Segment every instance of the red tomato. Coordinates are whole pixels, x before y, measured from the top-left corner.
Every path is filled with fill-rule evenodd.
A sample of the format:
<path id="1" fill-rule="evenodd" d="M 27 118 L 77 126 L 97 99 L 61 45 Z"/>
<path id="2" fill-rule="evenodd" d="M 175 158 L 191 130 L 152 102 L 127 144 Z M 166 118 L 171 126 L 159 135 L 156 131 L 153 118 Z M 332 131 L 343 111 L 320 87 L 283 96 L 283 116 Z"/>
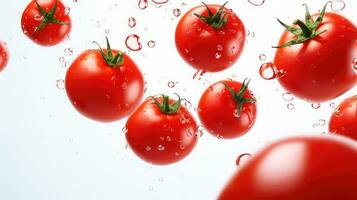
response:
<path id="1" fill-rule="evenodd" d="M 179 161 L 186 157 L 193 149 L 197 142 L 197 138 L 196 134 L 197 128 L 196 122 L 187 109 L 181 105 L 182 98 L 176 101 L 174 101 L 164 94 L 163 97 L 152 97 L 143 102 L 133 114 L 129 118 L 126 124 L 127 131 L 126 136 L 128 144 L 137 156 L 147 162 L 158 165 L 165 165 L 174 163 Z"/>
<path id="2" fill-rule="evenodd" d="M 183 59 L 189 64 L 196 69 L 201 69 L 205 71 L 214 72 L 221 71 L 233 65 L 237 61 L 241 54 L 245 43 L 245 29 L 243 23 L 231 9 L 224 8 L 225 4 L 222 6 L 216 5 L 200 6 L 193 8 L 184 15 L 177 25 L 175 38 L 177 50 Z"/>
<path id="3" fill-rule="evenodd" d="M 225 80 L 216 83 L 210 86 L 202 95 L 198 106 L 199 110 L 198 114 L 201 121 L 206 130 L 213 135 L 220 138 L 230 139 L 238 137 L 249 131 L 254 124 L 256 117 L 256 108 L 255 99 L 248 88 L 249 81 L 244 80 L 243 84 L 238 82 Z"/>
<path id="4" fill-rule="evenodd" d="M 277 48 L 274 63 L 278 69 L 285 72 L 283 76 L 278 79 L 280 83 L 286 90 L 303 99 L 314 102 L 321 102 L 330 100 L 339 96 L 351 88 L 356 84 L 357 76 L 352 67 L 353 58 L 356 57 L 357 43 L 357 30 L 353 23 L 344 17 L 334 13 L 328 13 L 324 14 L 327 3 L 321 13 L 313 15 L 314 23 L 307 19 L 305 23 L 298 21 L 295 23 L 300 25 L 288 28 L 292 32 L 286 31 L 282 34 L 279 42 L 279 46 L 286 44 L 291 46 Z M 296 37 L 293 33 L 298 35 Z"/>
<path id="5" fill-rule="evenodd" d="M 144 91 L 144 81 L 141 72 L 131 58 L 125 54 L 116 50 L 112 50 L 107 39 L 107 49 L 93 50 L 88 50 L 79 55 L 71 65 L 67 72 L 65 82 L 66 91 L 69 98 L 74 107 L 83 115 L 94 120 L 105 122 L 115 121 L 123 118 L 129 115 L 137 106 L 141 101 Z"/>
<path id="6" fill-rule="evenodd" d="M 352 139 L 357 140 L 357 96 L 352 96 L 352 97 L 345 99 L 337 108 L 332 115 L 330 119 L 329 126 L 329 132 L 334 133 L 352 138 Z"/>
<path id="7" fill-rule="evenodd" d="M 5 68 L 8 62 L 9 58 L 9 53 L 5 43 L 1 41 L 0 42 L 0 72 Z"/>
<path id="8" fill-rule="evenodd" d="M 245 165 L 241 166 L 220 195 L 218 200 L 314 200 L 357 200 L 357 143 L 346 138 L 334 136 L 321 136 L 319 137 L 298 137 L 283 140 L 273 143 L 251 158 Z"/>
<path id="9" fill-rule="evenodd" d="M 21 22 L 23 33 L 36 43 L 43 46 L 52 46 L 57 44 L 64 40 L 65 37 L 70 34 L 71 28 L 71 20 L 69 16 L 69 11 L 65 7 L 61 1 L 55 0 L 32 0 L 28 5 L 24 11 L 22 15 Z"/>

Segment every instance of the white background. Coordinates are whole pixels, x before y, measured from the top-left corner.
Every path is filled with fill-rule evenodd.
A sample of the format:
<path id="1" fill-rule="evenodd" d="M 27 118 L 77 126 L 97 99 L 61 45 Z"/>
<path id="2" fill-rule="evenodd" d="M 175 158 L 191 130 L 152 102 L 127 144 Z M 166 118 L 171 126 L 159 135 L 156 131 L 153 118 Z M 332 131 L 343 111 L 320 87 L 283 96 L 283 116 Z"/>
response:
<path id="1" fill-rule="evenodd" d="M 287 102 L 281 95 L 285 92 L 276 81 L 265 81 L 258 74 L 259 67 L 264 61 L 259 60 L 259 54 L 265 54 L 268 62 L 273 59 L 274 51 L 271 46 L 277 43 L 283 29 L 276 21 L 277 17 L 290 24 L 295 18 L 304 16 L 304 9 L 301 5 L 307 2 L 312 13 L 317 12 L 327 2 L 323 0 L 296 0 L 292 1 L 274 0 L 266 0 L 262 6 L 254 6 L 246 0 L 231 0 L 227 7 L 232 8 L 243 21 L 248 31 L 247 43 L 240 59 L 233 67 L 223 72 L 204 75 L 201 80 L 193 79 L 194 70 L 182 61 L 175 49 L 174 40 L 174 31 L 179 18 L 173 16 L 172 9 L 181 8 L 182 14 L 192 7 L 200 4 L 201 0 L 171 1 L 159 8 L 152 3 L 144 10 L 137 9 L 137 0 L 79 0 L 75 2 L 68 0 L 63 1 L 70 9 L 73 25 L 70 40 L 51 48 L 37 46 L 21 32 L 20 23 L 21 15 L 29 0 L 7 1 L 1 5 L 0 20 L 0 39 L 7 42 L 10 53 L 10 63 L 0 75 L 0 199 L 13 200 L 137 200 L 141 199 L 154 200 L 214 200 L 226 182 L 237 167 L 235 163 L 237 156 L 243 153 L 253 153 L 258 149 L 275 139 L 295 134 L 321 134 L 326 131 L 328 119 L 333 110 L 333 103 L 337 104 L 344 98 L 357 92 L 356 87 L 339 98 L 321 105 L 320 109 L 313 109 L 311 104 L 297 99 Z M 65 62 L 71 63 L 78 54 L 88 48 L 96 48 L 91 42 L 95 40 L 104 45 L 104 35 L 109 35 L 113 47 L 126 51 L 137 63 L 145 75 L 148 90 L 146 96 L 165 92 L 169 94 L 176 92 L 190 100 L 192 104 L 191 111 L 196 115 L 194 109 L 202 92 L 209 84 L 222 79 L 231 78 L 240 81 L 247 77 L 252 79 L 250 87 L 258 98 L 258 117 L 254 128 L 243 137 L 233 140 L 220 140 L 205 133 L 192 153 L 181 162 L 168 166 L 159 167 L 150 165 L 137 158 L 127 147 L 122 129 L 126 120 L 108 124 L 95 122 L 83 117 L 75 111 L 66 96 L 65 90 L 57 88 L 56 81 L 64 78 L 66 70 L 59 58 L 64 56 Z M 124 45 L 125 37 L 132 33 L 139 34 L 144 49 L 138 52 L 129 52 Z M 357 0 L 346 0 L 346 7 L 338 13 L 356 21 Z M 129 17 L 134 17 L 137 22 L 136 28 L 128 28 L 127 21 Z M 151 49 L 145 44 L 150 40 L 154 40 L 157 45 Z M 167 86 L 169 81 L 178 82 L 173 89 Z M 64 52 L 66 48 L 73 48 L 73 55 Z M 334 0 L 334 7 L 339 7 L 342 2 Z M 294 104 L 294 110 L 287 109 L 288 103 Z M 224 4 L 224 1 L 207 1 L 205 2 Z"/>

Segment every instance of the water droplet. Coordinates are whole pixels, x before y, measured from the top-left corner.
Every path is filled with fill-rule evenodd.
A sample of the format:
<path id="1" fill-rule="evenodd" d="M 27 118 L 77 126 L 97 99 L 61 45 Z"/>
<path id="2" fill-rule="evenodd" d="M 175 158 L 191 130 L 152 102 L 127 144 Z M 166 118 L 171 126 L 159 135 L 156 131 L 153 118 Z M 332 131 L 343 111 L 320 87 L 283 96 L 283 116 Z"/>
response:
<path id="1" fill-rule="evenodd" d="M 168 85 L 169 88 L 174 88 L 175 87 L 175 83 L 173 81 L 169 81 L 167 85 Z"/>
<path id="2" fill-rule="evenodd" d="M 332 101 L 329 105 L 330 108 L 335 108 L 335 103 L 333 102 Z"/>
<path id="3" fill-rule="evenodd" d="M 339 12 L 337 11 L 342 11 L 345 7 L 346 6 L 344 1 L 342 0 L 333 0 L 331 1 L 332 3 L 330 5 L 332 11 Z"/>
<path id="4" fill-rule="evenodd" d="M 222 135 L 218 134 L 215 136 L 220 140 L 224 138 Z"/>
<path id="5" fill-rule="evenodd" d="M 139 36 L 135 34 L 132 34 L 128 36 L 127 37 L 125 41 L 126 46 L 129 50 L 134 51 L 138 51 L 142 49 L 142 44 L 140 42 L 140 38 Z"/>
<path id="6" fill-rule="evenodd" d="M 128 131 L 128 130 L 126 126 L 125 125 L 122 129 L 122 131 L 125 135 Z"/>
<path id="7" fill-rule="evenodd" d="M 155 43 L 153 40 L 149 40 L 151 41 L 148 41 L 147 45 L 150 49 L 151 48 L 155 47 L 156 44 Z"/>
<path id="8" fill-rule="evenodd" d="M 282 94 L 283 100 L 287 102 L 289 102 L 293 100 L 294 98 L 295 97 L 291 94 L 292 93 L 286 92 Z"/>
<path id="9" fill-rule="evenodd" d="M 70 10 L 72 10 L 68 7 L 65 7 L 64 13 L 66 17 L 67 16 L 70 14 Z"/>
<path id="10" fill-rule="evenodd" d="M 128 25 L 130 28 L 134 28 L 136 25 L 136 19 L 132 17 L 128 18 Z"/>
<path id="11" fill-rule="evenodd" d="M 173 9 L 173 14 L 175 17 L 179 17 L 181 14 L 181 10 L 179 9 Z"/>
<path id="12" fill-rule="evenodd" d="M 217 48 L 218 51 L 222 51 L 223 49 L 222 45 L 218 45 Z"/>
<path id="13" fill-rule="evenodd" d="M 237 118 L 241 117 L 240 116 L 240 114 L 239 110 L 235 109 L 233 112 L 233 116 Z"/>
<path id="14" fill-rule="evenodd" d="M 152 0 L 153 3 L 158 4 L 164 4 L 168 2 L 170 0 Z"/>
<path id="15" fill-rule="evenodd" d="M 267 80 L 271 80 L 276 78 L 277 76 L 277 71 L 275 67 L 272 62 L 267 62 L 263 64 L 262 64 L 259 70 L 260 75 L 263 79 Z"/>
<path id="16" fill-rule="evenodd" d="M 337 108 L 334 112 L 334 114 L 336 117 L 340 117 L 344 114 L 343 113 L 340 109 L 341 108 Z"/>
<path id="17" fill-rule="evenodd" d="M 180 122 L 183 124 L 185 124 L 189 122 L 190 120 L 191 119 L 183 115 L 181 115 L 180 118 Z"/>
<path id="18" fill-rule="evenodd" d="M 195 135 L 197 137 L 202 137 L 203 135 L 204 130 L 205 130 L 203 126 L 201 125 L 200 124 L 197 128 L 197 132 L 196 130 Z"/>
<path id="19" fill-rule="evenodd" d="M 33 17 L 34 20 L 38 21 L 42 21 L 44 17 L 40 14 L 36 13 Z"/>
<path id="20" fill-rule="evenodd" d="M 313 109 L 319 109 L 321 106 L 321 104 L 319 103 L 312 103 L 311 106 Z"/>
<path id="21" fill-rule="evenodd" d="M 241 166 L 247 162 L 251 156 L 252 155 L 248 153 L 244 153 L 244 154 L 239 155 L 236 161 L 236 165 L 239 166 Z"/>
<path id="22" fill-rule="evenodd" d="M 265 0 L 248 0 L 249 3 L 255 6 L 260 6 L 264 4 Z"/>
<path id="23" fill-rule="evenodd" d="M 205 71 L 201 69 L 197 70 L 193 76 L 194 81 L 196 78 L 197 80 L 201 80 L 202 77 L 206 71 Z"/>
<path id="24" fill-rule="evenodd" d="M 73 48 L 71 47 L 67 48 L 66 49 L 65 47 L 64 52 L 67 56 L 72 56 L 73 54 Z"/>
<path id="25" fill-rule="evenodd" d="M 162 145 L 158 145 L 157 148 L 157 150 L 161 151 L 165 150 L 165 147 Z"/>
<path id="26" fill-rule="evenodd" d="M 107 36 L 110 32 L 110 30 L 108 29 L 107 30 L 106 28 L 105 33 Z"/>
<path id="27" fill-rule="evenodd" d="M 293 110 L 295 107 L 295 105 L 293 103 L 289 103 L 288 105 L 287 103 L 287 107 L 289 110 Z"/>
<path id="28" fill-rule="evenodd" d="M 352 68 L 353 66 L 354 70 L 357 70 L 357 57 L 353 59 Z"/>
<path id="29" fill-rule="evenodd" d="M 138 5 L 139 9 L 143 10 L 147 8 L 148 6 L 148 0 L 139 0 Z"/>
<path id="30" fill-rule="evenodd" d="M 152 148 L 149 146 L 147 146 L 146 149 L 146 151 L 151 151 Z"/>
<path id="31" fill-rule="evenodd" d="M 59 62 L 63 63 L 64 61 L 65 63 L 65 58 L 64 57 L 60 57 L 59 60 Z"/>
<path id="32" fill-rule="evenodd" d="M 60 79 L 56 81 L 56 87 L 61 90 L 63 90 L 65 88 L 64 84 L 64 80 L 62 79 Z"/>
<path id="33" fill-rule="evenodd" d="M 318 125 L 321 126 L 325 126 L 326 122 L 327 121 L 323 119 L 319 119 L 318 121 Z"/>
<path id="34" fill-rule="evenodd" d="M 260 54 L 259 57 L 260 62 L 261 61 L 265 61 L 267 57 L 266 56 L 265 54 Z"/>
<path id="35" fill-rule="evenodd" d="M 220 59 L 222 56 L 222 54 L 218 52 L 215 54 L 215 58 L 218 59 Z"/>
<path id="36" fill-rule="evenodd" d="M 234 54 L 235 54 L 237 49 L 234 45 L 231 49 L 231 53 Z"/>

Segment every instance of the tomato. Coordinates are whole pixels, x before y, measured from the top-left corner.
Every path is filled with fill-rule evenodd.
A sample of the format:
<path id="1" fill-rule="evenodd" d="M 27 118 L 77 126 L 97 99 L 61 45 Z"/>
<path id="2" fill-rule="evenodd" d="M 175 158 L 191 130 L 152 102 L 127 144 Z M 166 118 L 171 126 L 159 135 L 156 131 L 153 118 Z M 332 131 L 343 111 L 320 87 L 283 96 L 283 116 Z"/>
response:
<path id="1" fill-rule="evenodd" d="M 0 42 L 0 72 L 5 68 L 8 62 L 9 58 L 9 53 L 5 43 L 1 41 Z"/>
<path id="2" fill-rule="evenodd" d="M 357 140 L 357 96 L 353 96 L 348 98 L 341 102 L 341 103 L 335 110 L 330 119 L 329 124 L 329 132 L 341 135 L 346 136 L 355 140 Z"/>
<path id="3" fill-rule="evenodd" d="M 109 42 L 107 38 L 107 49 L 93 50 L 87 50 L 78 56 L 68 69 L 65 80 L 65 86 L 68 97 L 75 108 L 83 115 L 91 119 L 103 122 L 109 122 L 121 119 L 129 115 L 137 106 L 141 101 L 144 91 L 144 79 L 139 69 L 132 59 L 124 53 L 110 48 Z"/>
<path id="4" fill-rule="evenodd" d="M 249 81 L 245 81 L 241 83 L 234 81 L 224 80 L 226 81 L 220 81 L 210 86 L 202 95 L 198 106 L 199 110 L 198 115 L 205 129 L 211 134 L 220 138 L 230 139 L 238 137 L 244 134 L 250 130 L 254 124 L 256 117 L 256 109 L 255 99 L 248 88 Z"/>
<path id="5" fill-rule="evenodd" d="M 33 41 L 38 44 L 44 46 L 52 46 L 57 44 L 64 40 L 66 36 L 70 34 L 71 28 L 71 20 L 69 16 L 69 10 L 67 10 L 61 1 L 57 0 L 32 0 L 28 5 L 24 11 L 22 15 L 21 22 L 22 29 L 25 35 Z"/>
<path id="6" fill-rule="evenodd" d="M 186 157 L 193 149 L 197 143 L 198 137 L 196 135 L 197 127 L 196 122 L 187 109 L 181 105 L 182 98 L 175 101 L 164 94 L 162 97 L 151 97 L 145 100 L 128 119 L 126 125 L 127 130 L 126 135 L 127 142 L 136 155 L 145 161 L 157 165 L 165 165 L 174 163 L 179 161 Z"/>
<path id="7" fill-rule="evenodd" d="M 281 85 L 289 92 L 300 98 L 313 102 L 322 102 L 334 99 L 353 87 L 356 84 L 357 76 L 352 67 L 353 58 L 356 57 L 357 43 L 357 30 L 352 22 L 340 15 L 333 13 L 325 13 L 326 4 L 321 13 L 310 16 L 306 5 L 307 15 L 307 19 L 305 19 L 305 23 L 299 20 L 295 21 L 295 26 L 288 26 L 282 23 L 288 30 L 283 33 L 278 44 L 280 46 L 276 52 L 274 63 L 279 71 L 283 71 L 285 75 L 278 79 Z M 314 23 L 310 20 L 314 18 Z"/>
<path id="8" fill-rule="evenodd" d="M 200 69 L 204 71 L 213 72 L 221 71 L 233 65 L 237 61 L 241 54 L 245 43 L 245 39 L 246 35 L 244 26 L 242 22 L 236 14 L 232 10 L 224 8 L 225 4 L 221 6 L 217 5 L 208 5 L 204 4 L 204 6 L 199 6 L 191 9 L 182 17 L 177 26 L 175 36 L 176 46 L 179 53 L 184 60 L 195 69 Z"/>
<path id="9" fill-rule="evenodd" d="M 357 200 L 357 143 L 344 137 L 331 136 L 309 137 L 305 136 L 286 139 L 274 143 L 265 148 L 250 159 L 245 165 L 241 166 L 219 196 L 218 200 L 313 200 Z"/>

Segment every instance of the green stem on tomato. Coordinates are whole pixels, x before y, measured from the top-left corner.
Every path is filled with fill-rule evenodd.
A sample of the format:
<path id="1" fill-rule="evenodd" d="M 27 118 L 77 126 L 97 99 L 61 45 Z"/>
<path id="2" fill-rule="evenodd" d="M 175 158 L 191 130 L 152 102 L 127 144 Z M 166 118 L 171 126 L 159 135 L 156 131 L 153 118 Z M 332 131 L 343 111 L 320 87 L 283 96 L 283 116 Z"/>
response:
<path id="1" fill-rule="evenodd" d="M 169 104 L 169 96 L 162 94 L 162 103 L 160 103 L 156 97 L 152 96 L 149 97 L 153 99 L 153 102 L 154 100 L 153 104 L 156 104 L 159 108 L 162 113 L 170 115 L 175 114 L 177 113 L 181 106 L 181 102 L 186 99 L 179 98 L 181 97 L 179 95 L 175 93 L 177 95 L 178 99 L 178 100 L 171 104 Z"/>
<path id="2" fill-rule="evenodd" d="M 60 21 L 54 17 L 58 4 L 58 0 L 55 0 L 54 6 L 53 6 L 49 12 L 47 12 L 41 7 L 37 1 L 38 0 L 34 0 L 37 7 L 39 11 L 43 17 L 43 19 L 40 24 L 40 25 L 35 28 L 35 32 L 36 32 L 46 27 L 47 24 L 50 23 L 65 25 L 68 25 L 68 23 Z"/>
<path id="3" fill-rule="evenodd" d="M 210 26 L 216 29 L 220 29 L 222 27 L 227 23 L 228 19 L 228 17 L 224 9 L 225 5 L 229 2 L 225 2 L 214 15 L 208 6 L 208 5 L 203 2 L 202 2 L 206 8 L 208 12 L 209 16 L 205 16 L 194 13 L 195 17 L 196 16 L 206 23 Z"/>
<path id="4" fill-rule="evenodd" d="M 95 41 L 92 42 L 97 45 L 99 48 L 99 50 L 103 58 L 108 65 L 113 68 L 117 67 L 123 64 L 124 60 L 124 53 L 120 52 L 114 55 L 109 42 L 108 37 L 106 37 L 107 48 L 107 52 L 104 51 L 99 44 Z"/>

